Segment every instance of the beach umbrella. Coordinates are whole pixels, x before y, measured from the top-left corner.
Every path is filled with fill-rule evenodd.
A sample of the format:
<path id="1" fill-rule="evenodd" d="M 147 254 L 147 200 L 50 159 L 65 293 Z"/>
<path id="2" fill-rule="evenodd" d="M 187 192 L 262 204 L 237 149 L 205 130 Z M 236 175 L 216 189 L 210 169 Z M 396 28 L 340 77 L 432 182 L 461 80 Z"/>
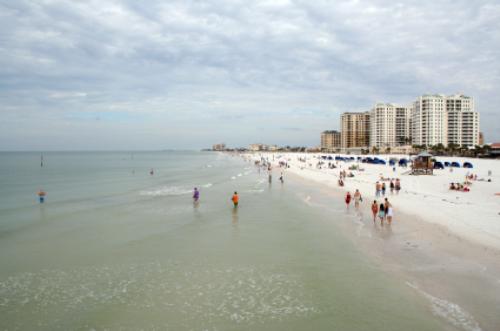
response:
<path id="1" fill-rule="evenodd" d="M 446 161 L 445 160 L 444 165 L 445 167 L 449 167 L 450 166 L 450 162 Z"/>
<path id="2" fill-rule="evenodd" d="M 394 166 L 396 162 L 394 159 L 392 159 L 389 161 L 389 165 Z"/>
<path id="3" fill-rule="evenodd" d="M 408 160 L 403 158 L 401 159 L 400 159 L 398 163 L 400 164 L 398 165 L 406 165 L 408 162 Z"/>
<path id="4" fill-rule="evenodd" d="M 473 167 L 472 163 L 468 162 L 466 162 L 463 164 L 463 168 L 473 168 Z"/>
<path id="5" fill-rule="evenodd" d="M 451 165 L 451 167 L 458 167 L 459 169 L 460 165 L 458 162 L 452 162 Z"/>

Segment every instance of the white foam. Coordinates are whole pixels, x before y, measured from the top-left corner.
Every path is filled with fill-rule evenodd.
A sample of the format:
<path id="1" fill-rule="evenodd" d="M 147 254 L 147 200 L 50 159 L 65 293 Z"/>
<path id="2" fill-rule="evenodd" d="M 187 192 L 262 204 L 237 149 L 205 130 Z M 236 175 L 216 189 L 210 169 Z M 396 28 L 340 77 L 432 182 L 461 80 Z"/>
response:
<path id="1" fill-rule="evenodd" d="M 160 188 L 151 190 L 145 190 L 140 192 L 141 197 L 142 196 L 172 196 L 183 195 L 191 193 L 192 191 L 191 189 L 187 189 L 182 187 L 174 186 L 165 186 Z"/>
<path id="2" fill-rule="evenodd" d="M 433 314 L 443 318 L 455 326 L 460 328 L 466 331 L 480 331 L 482 330 L 479 325 L 475 320 L 472 315 L 463 309 L 457 304 L 448 301 L 444 299 L 438 298 L 422 290 L 416 285 L 407 281 L 406 283 L 408 286 L 414 289 L 422 295 L 431 302 Z"/>

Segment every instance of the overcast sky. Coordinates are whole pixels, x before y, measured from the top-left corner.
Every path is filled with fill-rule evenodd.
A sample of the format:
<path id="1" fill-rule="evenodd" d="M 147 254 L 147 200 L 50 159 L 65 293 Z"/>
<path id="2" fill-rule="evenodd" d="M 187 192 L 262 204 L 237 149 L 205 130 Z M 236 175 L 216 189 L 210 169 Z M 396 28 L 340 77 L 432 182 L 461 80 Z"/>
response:
<path id="1" fill-rule="evenodd" d="M 293 145 L 318 146 L 321 130 L 338 129 L 340 112 L 368 110 L 377 102 L 409 103 L 419 95 L 427 93 L 452 94 L 458 92 L 474 97 L 487 141 L 500 141 L 500 1 L 438 0 L 392 1 L 149 1 L 44 1 L 0 0 L 0 150 L 43 150 L 203 148 L 220 141 L 232 146 L 244 146 L 256 142 Z"/>

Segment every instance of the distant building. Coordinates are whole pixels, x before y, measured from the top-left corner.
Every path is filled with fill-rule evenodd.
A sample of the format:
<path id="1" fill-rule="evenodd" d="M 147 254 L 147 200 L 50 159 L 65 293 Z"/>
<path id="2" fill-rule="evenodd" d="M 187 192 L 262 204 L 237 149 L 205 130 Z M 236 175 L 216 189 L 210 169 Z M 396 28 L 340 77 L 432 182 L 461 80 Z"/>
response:
<path id="1" fill-rule="evenodd" d="M 325 131 L 321 133 L 321 151 L 328 152 L 334 152 L 340 149 L 341 145 L 341 133 L 337 131 L 333 130 L 329 130 L 331 131 Z"/>
<path id="2" fill-rule="evenodd" d="M 460 146 L 471 147 L 475 146 L 479 144 L 479 113 L 474 110 L 474 101 L 472 97 L 461 95 L 446 96 L 446 111 L 448 128 L 447 129 L 447 140 L 448 144 L 455 144 Z"/>
<path id="3" fill-rule="evenodd" d="M 481 146 L 483 146 L 485 142 L 484 137 L 484 136 L 483 132 L 479 132 L 478 144 Z"/>
<path id="4" fill-rule="evenodd" d="M 226 145 L 223 143 L 219 143 L 221 144 L 215 144 L 212 146 L 212 150 L 215 151 L 222 151 L 226 150 Z"/>
<path id="5" fill-rule="evenodd" d="M 388 103 L 377 103 L 370 112 L 370 147 L 385 148 L 390 148 L 410 144 L 410 131 L 411 109 L 410 107 L 400 106 Z"/>
<path id="6" fill-rule="evenodd" d="M 346 112 L 341 115 L 341 148 L 344 149 L 357 148 L 361 148 L 368 147 L 369 143 L 370 117 L 370 112 Z"/>
<path id="7" fill-rule="evenodd" d="M 490 147 L 491 147 L 490 152 L 490 156 L 496 157 L 500 157 L 500 143 L 492 143 Z"/>
<path id="8" fill-rule="evenodd" d="M 248 149 L 251 151 L 274 151 L 278 150 L 278 147 L 275 145 L 268 145 L 259 143 L 257 144 L 250 144 Z"/>
<path id="9" fill-rule="evenodd" d="M 422 95 L 414 102 L 412 112 L 412 143 L 416 145 L 426 145 L 428 146 L 440 144 L 447 146 L 448 141 L 447 128 L 446 103 L 446 97 L 442 95 Z"/>
<path id="10" fill-rule="evenodd" d="M 433 145 L 442 144 L 446 146 L 449 144 L 455 144 L 460 146 L 471 147 L 479 144 L 479 113 L 474 110 L 474 102 L 472 97 L 465 96 L 460 94 L 448 96 L 438 94 L 434 95 L 425 95 L 421 96 L 414 102 L 412 112 L 412 143 L 418 145 L 425 145 L 429 146 Z"/>

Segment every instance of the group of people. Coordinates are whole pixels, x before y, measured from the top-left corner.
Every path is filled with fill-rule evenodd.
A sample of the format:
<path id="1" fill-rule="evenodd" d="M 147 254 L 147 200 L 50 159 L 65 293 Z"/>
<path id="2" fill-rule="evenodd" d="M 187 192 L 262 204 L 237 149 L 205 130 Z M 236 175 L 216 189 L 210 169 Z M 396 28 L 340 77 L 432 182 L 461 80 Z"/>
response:
<path id="1" fill-rule="evenodd" d="M 385 198 L 384 202 L 378 205 L 377 200 L 374 200 L 371 206 L 373 217 L 374 223 L 378 217 L 382 226 L 385 219 L 390 224 L 392 223 L 393 215 L 393 209 L 391 204 L 388 200 L 388 198 Z M 346 206 L 348 209 L 352 200 L 354 200 L 355 209 L 359 209 L 360 204 L 363 200 L 361 194 L 357 188 L 355 192 L 352 196 L 349 190 L 346 194 L 345 199 Z"/>
<path id="2" fill-rule="evenodd" d="M 393 213 L 393 209 L 391 204 L 388 200 L 388 198 L 385 198 L 384 203 L 380 203 L 380 205 L 379 206 L 376 200 L 374 200 L 371 206 L 371 208 L 373 216 L 373 220 L 375 223 L 378 216 L 382 226 L 385 219 L 390 224 L 392 223 Z"/>
<path id="3" fill-rule="evenodd" d="M 376 197 L 385 196 L 386 194 L 386 185 L 384 181 L 381 182 L 377 181 L 375 185 L 375 193 Z M 389 187 L 390 189 L 391 194 L 395 192 L 394 191 L 398 194 L 401 189 L 401 183 L 399 179 L 399 178 L 394 179 L 390 179 Z"/>
<path id="4" fill-rule="evenodd" d="M 454 190 L 464 192 L 469 192 L 470 190 L 470 189 L 466 184 L 454 183 L 450 183 L 450 187 L 449 188 L 450 190 Z"/>

